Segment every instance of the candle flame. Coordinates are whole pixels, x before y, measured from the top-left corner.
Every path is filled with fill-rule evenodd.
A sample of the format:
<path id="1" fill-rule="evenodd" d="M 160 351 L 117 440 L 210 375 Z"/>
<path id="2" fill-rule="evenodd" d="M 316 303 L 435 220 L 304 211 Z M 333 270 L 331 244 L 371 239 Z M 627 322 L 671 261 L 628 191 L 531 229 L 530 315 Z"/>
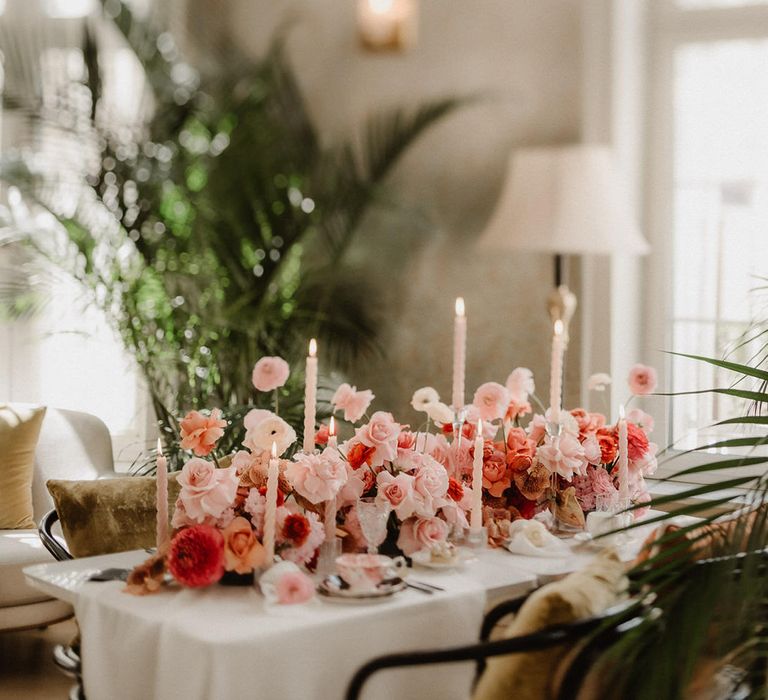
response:
<path id="1" fill-rule="evenodd" d="M 554 331 L 555 335 L 559 336 L 563 334 L 563 330 L 564 328 L 562 320 L 559 319 L 555 321 L 554 326 Z"/>
<path id="2" fill-rule="evenodd" d="M 329 436 L 335 436 L 336 434 L 335 418 L 331 415 L 330 421 L 329 432 Z"/>
<path id="3" fill-rule="evenodd" d="M 277 448 L 276 443 L 277 442 L 273 441 L 271 451 L 272 459 L 277 458 Z"/>
<path id="4" fill-rule="evenodd" d="M 463 297 L 457 297 L 455 303 L 455 315 L 463 317 L 465 314 L 465 303 Z"/>
<path id="5" fill-rule="evenodd" d="M 157 455 L 158 457 L 162 457 L 163 455 L 161 439 L 158 436 L 157 445 Z"/>
<path id="6" fill-rule="evenodd" d="M 309 342 L 309 356 L 312 357 L 316 357 L 317 353 L 317 342 L 315 338 L 312 338 Z"/>
<path id="7" fill-rule="evenodd" d="M 624 420 L 625 418 L 625 409 L 623 404 L 620 404 L 619 409 L 619 416 L 620 420 Z"/>

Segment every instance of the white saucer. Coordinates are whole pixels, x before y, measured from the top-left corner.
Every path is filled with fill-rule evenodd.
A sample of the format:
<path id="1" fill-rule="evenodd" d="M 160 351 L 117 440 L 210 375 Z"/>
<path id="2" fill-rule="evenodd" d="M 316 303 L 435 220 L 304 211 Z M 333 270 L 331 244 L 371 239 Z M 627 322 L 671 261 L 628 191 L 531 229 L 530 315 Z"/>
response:
<path id="1" fill-rule="evenodd" d="M 441 561 L 433 561 L 429 551 L 423 550 L 414 553 L 411 557 L 414 565 L 426 568 L 438 570 L 450 570 L 459 568 L 465 565 L 472 557 L 470 554 L 462 551 L 457 551 L 455 558 L 451 562 Z"/>
<path id="2" fill-rule="evenodd" d="M 344 581 L 337 575 L 329 575 L 324 578 L 316 588 L 320 598 L 330 602 L 344 604 L 368 604 L 382 601 L 387 599 L 396 593 L 405 589 L 407 584 L 403 579 L 399 578 L 390 579 L 379 584 L 375 590 L 369 591 L 361 591 L 350 589 Z"/>

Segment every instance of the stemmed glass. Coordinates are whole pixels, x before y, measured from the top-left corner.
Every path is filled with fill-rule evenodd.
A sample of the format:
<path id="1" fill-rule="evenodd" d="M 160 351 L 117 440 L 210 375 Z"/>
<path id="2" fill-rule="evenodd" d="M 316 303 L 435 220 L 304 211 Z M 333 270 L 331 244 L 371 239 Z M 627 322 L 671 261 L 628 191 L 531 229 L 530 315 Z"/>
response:
<path id="1" fill-rule="evenodd" d="M 357 501 L 356 508 L 361 530 L 367 544 L 367 550 L 369 554 L 377 554 L 379 545 L 386 539 L 387 529 L 387 523 L 391 506 L 386 502 L 379 502 L 373 497 L 365 497 Z"/>

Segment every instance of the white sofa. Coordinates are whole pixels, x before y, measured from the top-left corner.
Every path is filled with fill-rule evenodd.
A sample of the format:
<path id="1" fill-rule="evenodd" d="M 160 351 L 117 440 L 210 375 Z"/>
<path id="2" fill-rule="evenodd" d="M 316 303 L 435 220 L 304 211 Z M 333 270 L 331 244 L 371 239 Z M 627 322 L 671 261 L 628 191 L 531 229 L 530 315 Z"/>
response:
<path id="1" fill-rule="evenodd" d="M 42 426 L 35 457 L 35 468 L 33 482 L 33 498 L 34 516 L 36 523 L 54 507 L 45 485 L 50 478 L 81 480 L 114 476 L 114 465 L 111 438 L 105 423 L 92 415 L 68 410 L 48 408 Z M 23 567 L 54 560 L 40 541 L 37 529 L 29 530 L 0 530 L 0 631 L 44 626 L 71 616 L 72 608 L 63 602 L 49 598 L 27 585 L 22 572 Z"/>

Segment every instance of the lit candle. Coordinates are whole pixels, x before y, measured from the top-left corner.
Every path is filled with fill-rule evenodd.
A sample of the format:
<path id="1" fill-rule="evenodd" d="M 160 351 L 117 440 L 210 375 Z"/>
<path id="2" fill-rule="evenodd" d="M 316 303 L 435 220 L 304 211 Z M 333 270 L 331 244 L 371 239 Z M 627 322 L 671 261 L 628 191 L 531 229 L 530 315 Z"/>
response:
<path id="1" fill-rule="evenodd" d="M 619 408 L 619 420 L 618 424 L 619 444 L 619 497 L 622 502 L 626 502 L 629 498 L 628 452 L 628 433 L 624 407 L 622 403 Z"/>
<path id="2" fill-rule="evenodd" d="M 264 546 L 266 554 L 266 567 L 271 566 L 274 560 L 277 499 L 277 495 L 279 476 L 279 461 L 277 457 L 277 450 L 276 443 L 273 442 L 270 462 L 269 460 L 264 527 Z"/>
<path id="3" fill-rule="evenodd" d="M 163 455 L 161 441 L 158 437 L 157 446 L 156 477 L 156 544 L 158 553 L 162 553 L 167 548 L 169 541 L 168 496 L 168 485 L 167 458 Z"/>
<path id="4" fill-rule="evenodd" d="M 472 501 L 470 525 L 472 531 L 477 531 L 482 528 L 482 487 L 483 453 L 484 445 L 482 420 L 478 420 L 477 429 L 474 445 L 472 488 Z"/>
<path id="5" fill-rule="evenodd" d="M 554 329 L 552 341 L 551 362 L 550 399 L 551 418 L 551 422 L 555 423 L 559 423 L 560 417 L 562 394 L 562 379 L 564 346 L 563 341 L 563 325 L 562 321 L 558 319 L 554 324 Z"/>
<path id="6" fill-rule="evenodd" d="M 338 441 L 336 431 L 335 420 L 334 416 L 331 416 L 330 420 L 328 446 L 334 449 L 338 449 Z"/>
<path id="7" fill-rule="evenodd" d="M 317 369 L 318 365 L 317 356 L 317 344 L 314 338 L 309 341 L 309 353 L 306 359 L 305 388 L 304 427 L 304 433 L 303 448 L 305 452 L 313 452 L 315 445 L 316 394 L 317 392 Z"/>
<path id="8" fill-rule="evenodd" d="M 466 352 L 466 337 L 467 331 L 464 298 L 458 297 L 455 303 L 454 338 L 453 359 L 453 387 L 452 398 L 453 408 L 457 417 L 464 405 L 465 374 Z"/>

